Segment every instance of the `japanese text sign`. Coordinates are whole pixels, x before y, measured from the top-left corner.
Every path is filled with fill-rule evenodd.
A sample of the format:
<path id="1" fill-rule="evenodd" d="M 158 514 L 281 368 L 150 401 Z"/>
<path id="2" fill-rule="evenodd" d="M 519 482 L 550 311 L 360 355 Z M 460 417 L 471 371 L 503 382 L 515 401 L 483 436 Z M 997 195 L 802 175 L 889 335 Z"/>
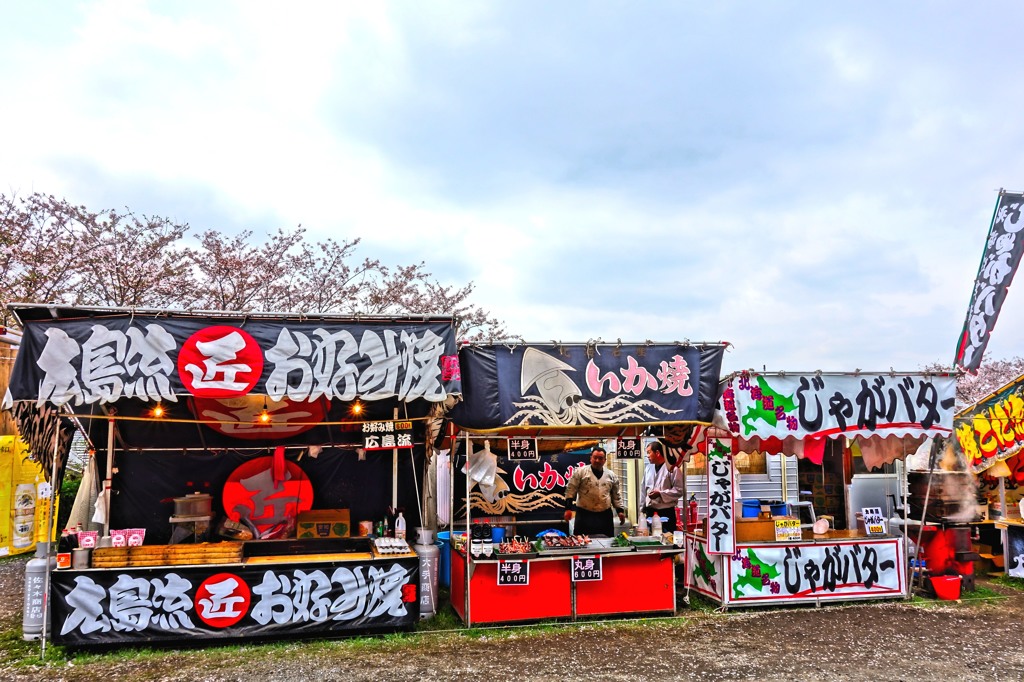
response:
<path id="1" fill-rule="evenodd" d="M 598 581 L 602 580 L 602 557 L 598 555 L 596 556 L 573 556 L 571 568 L 571 578 L 573 582 L 592 581 Z"/>
<path id="2" fill-rule="evenodd" d="M 885 520 L 880 507 L 865 507 L 861 509 L 866 533 L 869 535 L 886 535 L 886 527 Z"/>
<path id="3" fill-rule="evenodd" d="M 366 451 L 399 449 L 413 447 L 412 428 L 412 421 L 375 421 L 362 423 L 363 446 Z"/>
<path id="4" fill-rule="evenodd" d="M 122 398 L 176 402 L 181 395 L 205 398 L 233 398 L 256 393 L 275 399 L 310 402 L 323 398 L 343 401 L 384 399 L 442 401 L 449 395 L 461 393 L 461 376 L 451 323 L 358 324 L 298 321 L 235 320 L 134 316 L 27 322 L 10 386 L 12 399 L 73 406 L 113 403 Z"/>
<path id="5" fill-rule="evenodd" d="M 53 577 L 53 613 L 54 641 L 64 644 L 92 644 L 163 641 L 197 638 L 228 638 L 325 633 L 355 629 L 412 625 L 419 618 L 418 563 L 415 558 L 382 562 L 345 562 L 312 564 L 302 568 L 278 566 L 249 567 L 239 566 L 176 567 L 161 569 L 119 569 L 104 571 L 67 571 Z"/>
<path id="6" fill-rule="evenodd" d="M 954 418 L 955 437 L 953 446 L 963 455 L 972 472 L 978 474 L 999 461 L 1009 459 L 1024 449 L 1024 376 L 1020 376 L 996 391 L 990 396 L 960 411 Z"/>
<path id="7" fill-rule="evenodd" d="M 538 460 L 538 455 L 537 442 L 535 438 L 521 438 L 513 437 L 508 439 L 507 447 L 508 459 L 511 461 Z"/>
<path id="8" fill-rule="evenodd" d="M 948 435 L 952 430 L 955 395 L 955 376 L 899 373 L 864 375 L 783 374 L 770 376 L 744 372 L 733 377 L 723 391 L 721 403 L 730 431 L 744 438 L 831 437 L 861 435 Z"/>
<path id="9" fill-rule="evenodd" d="M 955 363 L 962 368 L 976 373 L 981 364 L 985 349 L 1011 282 L 1024 252 L 1024 240 L 1020 233 L 1024 226 L 1024 194 L 1000 192 L 969 305 L 963 329 L 956 350 Z"/>
<path id="10" fill-rule="evenodd" d="M 615 455 L 617 459 L 641 459 L 643 456 L 643 451 L 641 439 L 637 437 L 621 437 L 616 440 L 616 450 Z"/>
<path id="11" fill-rule="evenodd" d="M 528 560 L 499 560 L 497 575 L 497 585 L 502 586 L 516 586 L 529 584 L 529 571 L 530 565 Z"/>
<path id="12" fill-rule="evenodd" d="M 491 429 L 505 427 L 583 427 L 595 425 L 644 424 L 662 422 L 709 422 L 713 417 L 724 344 L 656 344 L 607 347 L 579 344 L 547 346 L 539 345 L 501 346 L 469 346 L 460 349 L 459 358 L 465 399 L 450 410 L 452 422 L 465 429 Z"/>
<path id="13" fill-rule="evenodd" d="M 708 554 L 732 554 L 735 546 L 735 515 L 734 511 L 735 489 L 735 475 L 733 457 L 735 446 L 735 438 L 710 436 L 704 442 L 707 461 L 708 521 Z"/>
<path id="14" fill-rule="evenodd" d="M 774 523 L 775 525 L 775 537 L 776 541 L 785 542 L 799 542 L 802 538 L 800 523 L 799 519 L 776 519 Z"/>
<path id="15" fill-rule="evenodd" d="M 859 541 L 789 545 L 778 543 L 743 547 L 727 561 L 730 578 L 729 602 L 753 602 L 773 600 L 802 600 L 812 599 L 824 601 L 858 596 L 865 597 L 904 594 L 906 587 L 906 566 L 904 562 L 902 542 L 897 539 L 867 539 Z"/>

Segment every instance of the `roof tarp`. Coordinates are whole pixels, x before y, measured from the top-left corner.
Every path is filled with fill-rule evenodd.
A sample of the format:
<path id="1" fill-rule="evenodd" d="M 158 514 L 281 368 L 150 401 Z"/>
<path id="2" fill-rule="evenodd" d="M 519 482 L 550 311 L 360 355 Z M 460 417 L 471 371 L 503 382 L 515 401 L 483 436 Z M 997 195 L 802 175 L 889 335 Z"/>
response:
<path id="1" fill-rule="evenodd" d="M 11 378 L 10 398 L 73 408 L 94 404 L 107 405 L 123 399 L 176 402 L 179 396 L 216 399 L 240 398 L 252 394 L 296 402 L 327 400 L 384 400 L 440 402 L 461 391 L 453 321 L 449 318 L 416 319 L 412 318 L 314 319 L 210 314 L 118 312 L 64 309 L 54 320 L 26 314 L 21 349 Z"/>
<path id="2" fill-rule="evenodd" d="M 713 416 L 726 343 L 651 343 L 635 344 L 558 344 L 473 345 L 460 348 L 459 363 L 462 373 L 463 401 L 448 413 L 455 424 L 462 428 L 477 431 L 497 431 L 521 429 L 562 431 L 616 425 L 710 423 Z"/>

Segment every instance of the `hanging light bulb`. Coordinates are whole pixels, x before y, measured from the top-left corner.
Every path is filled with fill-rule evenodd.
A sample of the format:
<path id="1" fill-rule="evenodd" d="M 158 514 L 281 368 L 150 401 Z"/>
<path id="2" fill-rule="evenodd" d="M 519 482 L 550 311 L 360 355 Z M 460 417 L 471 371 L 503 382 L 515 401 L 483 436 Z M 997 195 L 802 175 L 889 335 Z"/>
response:
<path id="1" fill-rule="evenodd" d="M 351 405 L 350 410 L 353 415 L 357 416 L 361 414 L 363 410 L 362 404 L 358 401 L 354 401 Z"/>
<path id="2" fill-rule="evenodd" d="M 266 424 L 270 423 L 271 419 L 268 409 L 267 400 L 266 396 L 264 396 L 263 407 L 261 412 L 258 417 L 258 421 L 262 424 Z"/>
<path id="3" fill-rule="evenodd" d="M 157 402 L 155 406 L 152 408 L 151 413 L 152 417 L 159 419 L 165 416 L 165 410 L 163 407 L 161 402 Z"/>

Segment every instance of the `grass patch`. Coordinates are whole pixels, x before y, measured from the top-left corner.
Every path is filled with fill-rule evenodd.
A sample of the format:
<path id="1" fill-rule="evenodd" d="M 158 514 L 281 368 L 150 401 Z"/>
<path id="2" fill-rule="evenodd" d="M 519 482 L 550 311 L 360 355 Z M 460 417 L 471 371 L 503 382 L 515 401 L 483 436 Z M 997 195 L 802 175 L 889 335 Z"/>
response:
<path id="1" fill-rule="evenodd" d="M 1017 590 L 1024 591 L 1024 579 L 1011 577 L 1004 574 L 1002 575 L 993 577 L 990 581 L 1002 586 Z"/>

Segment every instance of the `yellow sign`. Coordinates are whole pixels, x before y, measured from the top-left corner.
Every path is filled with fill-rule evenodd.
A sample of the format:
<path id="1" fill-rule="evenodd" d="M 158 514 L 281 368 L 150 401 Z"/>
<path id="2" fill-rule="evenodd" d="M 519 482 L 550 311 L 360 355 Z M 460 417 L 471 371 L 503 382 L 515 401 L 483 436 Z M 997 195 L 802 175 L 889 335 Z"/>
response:
<path id="1" fill-rule="evenodd" d="M 802 538 L 802 534 L 799 519 L 775 519 L 775 535 L 776 541 L 785 542 L 799 542 Z"/>
<path id="2" fill-rule="evenodd" d="M 37 540 L 45 539 L 50 499 L 50 486 L 46 481 L 40 466 L 29 458 L 28 446 L 17 436 L 0 436 L 0 555 L 17 554 L 32 551 Z"/>

